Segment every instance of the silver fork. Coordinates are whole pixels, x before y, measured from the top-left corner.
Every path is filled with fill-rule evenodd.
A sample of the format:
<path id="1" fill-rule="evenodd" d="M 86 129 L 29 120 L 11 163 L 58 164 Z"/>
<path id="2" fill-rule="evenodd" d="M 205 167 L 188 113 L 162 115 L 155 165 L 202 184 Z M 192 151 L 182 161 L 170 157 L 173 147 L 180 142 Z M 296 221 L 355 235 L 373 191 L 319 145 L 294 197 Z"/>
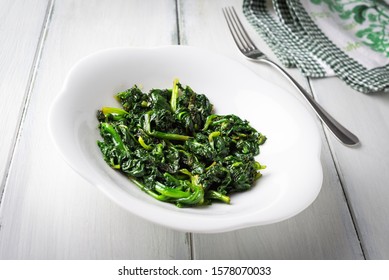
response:
<path id="1" fill-rule="evenodd" d="M 250 59 L 266 63 L 274 67 L 280 72 L 292 83 L 308 102 L 319 118 L 333 134 L 336 138 L 346 145 L 351 146 L 358 144 L 359 140 L 356 136 L 339 123 L 322 108 L 298 82 L 287 73 L 284 69 L 274 62 L 266 57 L 267 56 L 257 48 L 248 35 L 241 22 L 234 8 L 232 7 L 223 8 L 223 13 L 233 38 L 237 46 L 243 55 Z"/>

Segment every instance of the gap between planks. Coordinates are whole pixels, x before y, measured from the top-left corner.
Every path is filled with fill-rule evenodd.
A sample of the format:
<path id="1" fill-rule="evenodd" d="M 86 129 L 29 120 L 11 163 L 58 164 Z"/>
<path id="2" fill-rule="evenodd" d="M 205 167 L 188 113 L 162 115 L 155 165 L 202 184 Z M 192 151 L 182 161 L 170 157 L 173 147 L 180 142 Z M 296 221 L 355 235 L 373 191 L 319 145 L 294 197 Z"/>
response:
<path id="1" fill-rule="evenodd" d="M 357 222 L 355 217 L 354 212 L 350 203 L 343 183 L 341 179 L 340 173 L 339 166 L 334 153 L 335 153 L 333 146 L 330 141 L 329 136 L 330 132 L 325 129 L 323 124 L 321 122 L 321 125 L 324 137 L 328 146 L 330 155 L 333 163 L 334 163 L 335 172 L 336 172 L 341 188 L 351 220 L 353 226 L 358 240 L 361 252 L 364 259 L 366 260 L 366 255 L 359 231 Z M 313 99 L 316 99 L 314 93 L 314 92 L 310 78 L 306 78 Z"/>
<path id="2" fill-rule="evenodd" d="M 177 32 L 176 30 L 177 38 L 177 44 L 180 45 L 182 44 L 181 39 L 181 21 L 182 23 L 181 16 L 181 10 L 180 1 L 182 0 L 175 0 L 175 4 L 176 20 L 176 26 Z M 186 236 L 189 248 L 189 256 L 190 260 L 194 260 L 194 256 L 193 237 L 193 233 L 187 231 Z"/>
<path id="3" fill-rule="evenodd" d="M 17 125 L 13 139 L 4 174 L 4 178 L 1 182 L 0 189 L 0 211 L 1 213 L 2 204 L 8 180 L 9 172 L 12 164 L 18 141 L 19 141 L 22 131 L 23 124 L 25 119 L 31 96 L 32 91 L 34 87 L 35 81 L 37 74 L 39 65 L 41 60 L 42 54 L 50 23 L 53 12 L 55 0 L 49 0 L 46 10 L 44 19 L 35 52 L 29 76 L 26 86 L 26 88 L 21 108 L 21 112 L 18 119 Z M 1 231 L 1 224 L 0 229 Z"/>

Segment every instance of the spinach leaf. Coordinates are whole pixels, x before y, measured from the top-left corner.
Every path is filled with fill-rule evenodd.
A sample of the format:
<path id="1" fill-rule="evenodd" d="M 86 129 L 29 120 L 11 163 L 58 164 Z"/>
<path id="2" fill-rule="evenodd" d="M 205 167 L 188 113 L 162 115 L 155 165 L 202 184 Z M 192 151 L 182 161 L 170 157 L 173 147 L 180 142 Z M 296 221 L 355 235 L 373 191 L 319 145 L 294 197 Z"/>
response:
<path id="1" fill-rule="evenodd" d="M 230 194 L 250 189 L 255 181 L 262 176 L 260 171 L 266 167 L 255 160 L 260 151 L 259 147 L 266 141 L 266 137 L 250 126 L 249 122 L 234 115 L 218 115 L 213 113 L 213 106 L 205 95 L 197 93 L 187 86 L 183 86 L 176 78 L 171 89 L 153 89 L 144 94 L 136 85 L 125 91 L 117 93 L 115 97 L 122 108 L 104 107 L 97 111 L 101 139 L 97 143 L 106 162 L 113 168 L 125 175 L 139 188 L 157 200 L 172 203 L 179 207 L 188 207 L 208 205 L 215 201 L 230 203 Z"/>

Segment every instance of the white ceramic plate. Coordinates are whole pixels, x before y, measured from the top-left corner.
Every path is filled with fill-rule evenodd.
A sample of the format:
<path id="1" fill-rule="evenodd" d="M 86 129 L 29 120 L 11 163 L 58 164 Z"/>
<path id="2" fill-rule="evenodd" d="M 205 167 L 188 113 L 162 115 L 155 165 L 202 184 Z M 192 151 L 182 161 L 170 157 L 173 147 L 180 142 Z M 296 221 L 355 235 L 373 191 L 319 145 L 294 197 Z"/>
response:
<path id="1" fill-rule="evenodd" d="M 57 147 L 65 159 L 75 170 L 125 209 L 150 221 L 178 230 L 192 232 L 219 232 L 272 223 L 283 220 L 295 215 L 312 203 L 319 193 L 322 182 L 322 170 L 320 160 L 321 143 L 316 125 L 311 115 L 299 101 L 289 93 L 264 80 L 238 62 L 206 50 L 191 47 L 177 46 L 169 46 L 149 49 L 125 48 L 105 50 L 82 59 L 70 72 L 60 93 L 52 105 L 49 116 L 49 129 Z M 174 205 L 158 201 L 141 191 L 121 174 L 111 169 L 104 161 L 96 142 L 100 138 L 96 116 L 96 111 L 103 106 L 119 106 L 113 97 L 115 93 L 136 85 L 142 85 L 144 91 L 154 88 L 171 88 L 173 78 L 179 78 L 182 85 L 188 85 L 197 92 L 206 94 L 214 105 L 217 114 L 235 114 L 250 121 L 251 125 L 268 137 L 267 142 L 262 146 L 258 161 L 267 166 L 262 177 L 250 191 L 231 195 L 231 205 L 215 203 L 208 207 L 198 208 L 178 208 Z"/>

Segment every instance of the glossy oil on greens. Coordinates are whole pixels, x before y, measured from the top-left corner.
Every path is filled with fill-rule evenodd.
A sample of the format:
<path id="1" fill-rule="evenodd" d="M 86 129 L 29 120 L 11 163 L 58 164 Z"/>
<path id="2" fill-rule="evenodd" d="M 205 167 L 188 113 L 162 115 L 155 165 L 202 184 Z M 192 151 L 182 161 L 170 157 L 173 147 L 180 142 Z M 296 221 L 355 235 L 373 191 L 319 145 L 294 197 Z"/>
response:
<path id="1" fill-rule="evenodd" d="M 182 86 L 176 78 L 171 89 L 153 89 L 146 93 L 142 92 L 136 85 L 125 91 L 115 95 L 122 108 L 103 107 L 98 111 L 97 116 L 102 141 L 97 141 L 105 161 L 112 167 L 128 177 L 136 186 L 157 200 L 172 203 L 179 207 L 187 207 L 208 205 L 215 201 L 230 203 L 230 194 L 250 189 L 255 181 L 261 177 L 260 170 L 266 167 L 255 161 L 254 157 L 259 154 L 259 146 L 265 142 L 266 137 L 257 131 L 246 121 L 235 115 L 217 115 L 213 113 L 213 106 L 205 95 L 196 93 L 188 86 Z"/>

